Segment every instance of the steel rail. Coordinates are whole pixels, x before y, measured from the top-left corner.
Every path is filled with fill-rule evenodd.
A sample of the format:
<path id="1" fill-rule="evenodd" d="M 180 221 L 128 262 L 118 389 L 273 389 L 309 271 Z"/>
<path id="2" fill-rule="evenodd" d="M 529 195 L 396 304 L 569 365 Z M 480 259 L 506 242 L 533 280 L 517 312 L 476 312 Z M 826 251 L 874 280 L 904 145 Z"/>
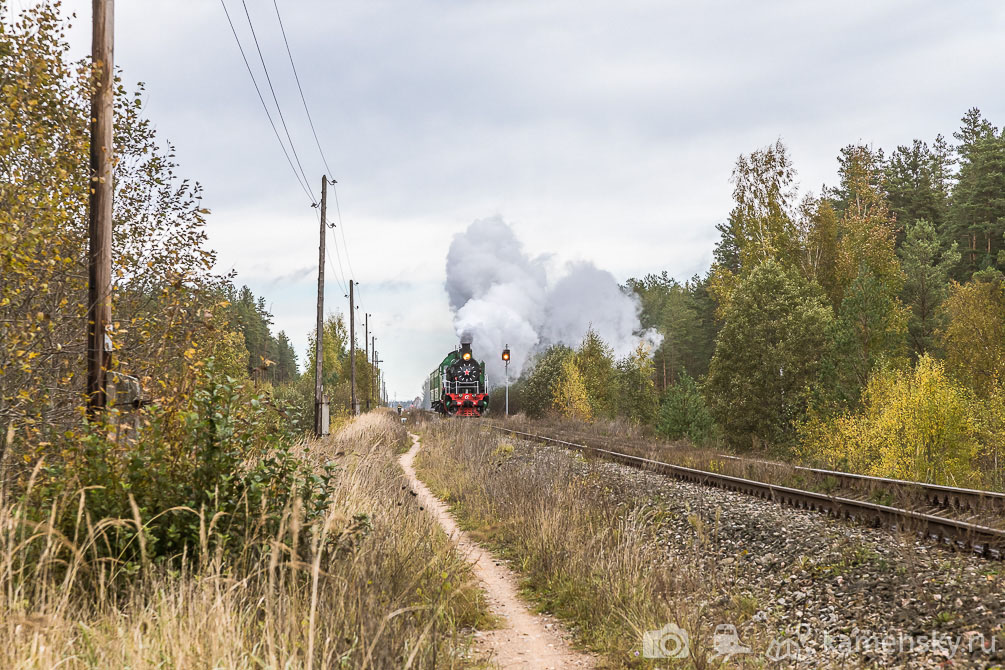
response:
<path id="1" fill-rule="evenodd" d="M 608 460 L 674 477 L 686 481 L 744 493 L 799 508 L 824 512 L 832 516 L 888 527 L 894 530 L 914 530 L 931 540 L 960 549 L 968 550 L 985 557 L 1000 559 L 1005 555 L 1005 530 L 936 515 L 850 498 L 835 496 L 672 464 L 647 458 L 531 433 L 490 425 L 494 429 L 529 439 L 595 453 Z"/>
<path id="2" fill-rule="evenodd" d="M 890 478 L 788 464 L 724 454 L 718 454 L 716 458 L 738 462 L 788 469 L 798 473 L 805 473 L 820 477 L 830 477 L 846 484 L 857 485 L 867 484 L 902 489 L 914 494 L 920 494 L 926 501 L 935 506 L 960 510 L 970 510 L 976 513 L 985 512 L 989 506 L 997 512 L 1005 513 L 1005 493 Z M 605 442 L 612 442 L 607 438 L 595 438 Z"/>

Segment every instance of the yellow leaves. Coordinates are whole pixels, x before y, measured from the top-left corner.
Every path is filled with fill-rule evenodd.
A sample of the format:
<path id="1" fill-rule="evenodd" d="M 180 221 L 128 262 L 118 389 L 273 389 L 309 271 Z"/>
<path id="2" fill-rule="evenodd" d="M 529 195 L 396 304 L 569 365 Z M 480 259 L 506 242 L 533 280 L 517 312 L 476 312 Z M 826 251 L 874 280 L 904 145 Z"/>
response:
<path id="1" fill-rule="evenodd" d="M 966 390 L 953 382 L 947 375 L 941 362 L 924 355 L 911 371 L 881 370 L 871 376 L 863 398 L 862 411 L 826 419 L 812 416 L 801 428 L 806 456 L 827 462 L 831 466 L 877 475 L 955 485 L 980 486 L 981 474 L 972 465 L 980 450 L 976 419 L 982 415 L 982 408 Z"/>
<path id="2" fill-rule="evenodd" d="M 593 418 L 587 391 L 583 378 L 573 358 L 569 357 L 563 362 L 561 375 L 553 393 L 553 405 L 564 417 L 589 421 Z"/>
<path id="3" fill-rule="evenodd" d="M 190 347 L 183 354 L 185 358 L 190 360 L 194 357 L 196 353 L 196 349 L 194 347 Z"/>

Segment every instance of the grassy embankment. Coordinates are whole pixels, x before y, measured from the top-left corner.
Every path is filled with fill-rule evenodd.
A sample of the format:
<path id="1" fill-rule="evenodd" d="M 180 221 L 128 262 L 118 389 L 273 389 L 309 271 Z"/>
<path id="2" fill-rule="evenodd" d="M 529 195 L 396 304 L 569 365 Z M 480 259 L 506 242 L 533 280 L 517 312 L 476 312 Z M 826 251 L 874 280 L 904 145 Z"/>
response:
<path id="1" fill-rule="evenodd" d="M 706 667 L 717 663 L 707 658 L 710 651 L 709 631 L 720 621 L 745 621 L 758 610 L 755 598 L 733 588 L 726 572 L 710 568 L 704 550 L 717 531 L 697 514 L 689 516 L 693 535 L 685 549 L 671 553 L 657 541 L 661 530 L 666 528 L 667 511 L 640 491 L 611 491 L 606 480 L 576 467 L 578 458 L 552 458 L 544 462 L 520 452 L 499 435 L 470 422 L 429 423 L 418 460 L 418 473 L 449 504 L 472 535 L 512 561 L 513 567 L 525 577 L 525 591 L 543 610 L 553 612 L 573 626 L 581 643 L 604 656 L 611 667 L 645 667 L 641 654 L 642 633 L 674 621 L 690 633 L 691 656 L 685 660 L 660 660 L 659 666 Z M 758 639 L 744 639 L 759 647 Z"/>
<path id="2" fill-rule="evenodd" d="M 474 663 L 465 629 L 485 618 L 481 592 L 472 583 L 469 568 L 406 490 L 395 457 L 407 443 L 406 431 L 390 415 L 375 412 L 357 419 L 332 438 L 302 445 L 312 463 L 337 462 L 332 501 L 322 522 L 308 528 L 299 527 L 297 510 L 290 510 L 274 536 L 248 536 L 239 555 L 208 551 L 223 522 L 218 518 L 199 518 L 203 547 L 191 553 L 203 558 L 136 562 L 108 559 L 99 549 L 115 529 L 143 527 L 143 518 L 96 519 L 81 505 L 72 537 L 61 534 L 16 501 L 0 500 L 0 668 L 310 668 L 467 667 Z M 192 509 L 166 513 L 198 514 Z"/>

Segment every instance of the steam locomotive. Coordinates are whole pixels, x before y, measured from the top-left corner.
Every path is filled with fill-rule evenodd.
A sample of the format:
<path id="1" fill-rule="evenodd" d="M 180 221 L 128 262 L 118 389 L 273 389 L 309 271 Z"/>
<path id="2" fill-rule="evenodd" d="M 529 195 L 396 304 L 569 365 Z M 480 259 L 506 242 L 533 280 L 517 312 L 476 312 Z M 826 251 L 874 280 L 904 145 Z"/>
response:
<path id="1" fill-rule="evenodd" d="M 488 407 L 489 398 L 486 385 L 485 366 L 474 358 L 471 349 L 471 338 L 463 335 L 460 348 L 449 353 L 430 375 L 428 381 L 432 409 L 447 416 L 480 417 L 485 413 Z"/>

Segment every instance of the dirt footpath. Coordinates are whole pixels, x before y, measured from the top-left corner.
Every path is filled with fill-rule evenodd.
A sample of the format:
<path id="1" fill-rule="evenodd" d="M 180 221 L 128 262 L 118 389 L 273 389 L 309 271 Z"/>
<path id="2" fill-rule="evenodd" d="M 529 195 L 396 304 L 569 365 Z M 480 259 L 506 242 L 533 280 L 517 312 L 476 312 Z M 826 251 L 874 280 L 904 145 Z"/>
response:
<path id="1" fill-rule="evenodd" d="M 590 655 L 573 650 L 569 642 L 569 635 L 554 618 L 534 614 L 517 595 L 518 577 L 511 569 L 501 564 L 457 527 L 445 504 L 435 497 L 418 478 L 413 467 L 413 461 L 421 446 L 418 436 L 410 433 L 413 443 L 411 449 L 400 457 L 400 464 L 407 475 L 420 503 L 434 515 L 444 530 L 473 565 L 473 571 L 487 595 L 487 600 L 491 610 L 503 622 L 500 629 L 475 633 L 480 649 L 491 654 L 493 660 L 500 668 L 545 669 L 593 668 L 596 660 Z"/>

